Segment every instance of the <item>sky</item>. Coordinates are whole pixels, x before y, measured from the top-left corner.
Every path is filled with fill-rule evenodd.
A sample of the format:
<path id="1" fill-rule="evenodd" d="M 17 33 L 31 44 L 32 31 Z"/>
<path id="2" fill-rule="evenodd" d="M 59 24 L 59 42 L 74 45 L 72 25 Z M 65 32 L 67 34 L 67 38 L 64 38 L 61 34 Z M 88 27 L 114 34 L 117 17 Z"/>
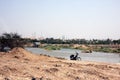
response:
<path id="1" fill-rule="evenodd" d="M 42 37 L 46 38 L 47 37 L 60 38 L 64 37 L 67 39 L 94 39 L 108 39 L 106 38 L 115 39 L 120 39 L 120 0 L 0 0 L 0 34 L 4 33 L 5 32 L 16 32 L 24 37 L 31 37 L 33 36 L 38 37 Z"/>

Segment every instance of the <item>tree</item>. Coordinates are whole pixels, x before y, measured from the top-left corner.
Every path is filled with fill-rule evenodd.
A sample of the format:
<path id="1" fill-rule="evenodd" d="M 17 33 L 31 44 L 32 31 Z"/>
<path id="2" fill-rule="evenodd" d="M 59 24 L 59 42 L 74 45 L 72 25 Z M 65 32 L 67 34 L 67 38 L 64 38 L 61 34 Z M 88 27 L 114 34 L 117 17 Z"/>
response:
<path id="1" fill-rule="evenodd" d="M 3 33 L 1 37 L 0 35 L 0 47 L 1 45 L 0 51 L 4 51 L 5 46 L 6 47 L 10 47 L 8 48 L 13 49 L 15 47 L 23 47 L 24 43 L 24 41 L 21 37 L 21 36 L 16 33 Z"/>

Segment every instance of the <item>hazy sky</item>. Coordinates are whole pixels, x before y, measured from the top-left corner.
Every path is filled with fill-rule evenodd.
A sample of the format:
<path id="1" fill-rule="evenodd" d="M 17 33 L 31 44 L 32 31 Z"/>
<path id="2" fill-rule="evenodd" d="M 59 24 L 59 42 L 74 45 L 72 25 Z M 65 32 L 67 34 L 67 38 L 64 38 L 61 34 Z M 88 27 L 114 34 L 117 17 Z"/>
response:
<path id="1" fill-rule="evenodd" d="M 109 38 L 116 39 L 120 39 L 120 0 L 0 0 L 0 33 L 5 32 L 17 32 L 23 36 L 29 36 L 36 35 L 36 37 L 42 36 L 47 37 L 62 38 L 60 37 L 65 36 L 67 38 L 77 38 L 94 39 L 92 38 L 99 39 L 104 39 Z"/>

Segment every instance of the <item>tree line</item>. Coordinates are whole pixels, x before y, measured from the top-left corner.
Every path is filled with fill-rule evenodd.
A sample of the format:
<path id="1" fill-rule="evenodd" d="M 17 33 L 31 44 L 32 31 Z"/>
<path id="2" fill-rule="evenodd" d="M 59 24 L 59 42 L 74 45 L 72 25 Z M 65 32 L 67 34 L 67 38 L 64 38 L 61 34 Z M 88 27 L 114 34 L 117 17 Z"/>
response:
<path id="1" fill-rule="evenodd" d="M 15 47 L 20 47 L 24 48 L 24 45 L 28 43 L 41 42 L 39 43 L 46 44 L 94 44 L 92 45 L 96 44 L 94 45 L 99 44 L 104 44 L 102 45 L 111 44 L 120 44 L 120 39 L 116 40 L 108 39 L 101 40 L 97 39 L 88 40 L 84 39 L 70 39 L 66 40 L 58 39 L 51 38 L 47 38 L 40 40 L 27 38 L 23 38 L 17 33 L 2 33 L 4 34 L 0 35 L 0 51 L 4 51 L 5 46 L 6 47 L 10 47 L 8 48 L 13 49 Z"/>
<path id="2" fill-rule="evenodd" d="M 51 38 L 47 38 L 39 41 L 42 43 L 53 44 L 120 44 L 120 39 L 116 40 L 108 39 L 101 40 L 97 39 L 88 40 L 84 39 L 70 39 L 66 40 L 58 39 Z"/>

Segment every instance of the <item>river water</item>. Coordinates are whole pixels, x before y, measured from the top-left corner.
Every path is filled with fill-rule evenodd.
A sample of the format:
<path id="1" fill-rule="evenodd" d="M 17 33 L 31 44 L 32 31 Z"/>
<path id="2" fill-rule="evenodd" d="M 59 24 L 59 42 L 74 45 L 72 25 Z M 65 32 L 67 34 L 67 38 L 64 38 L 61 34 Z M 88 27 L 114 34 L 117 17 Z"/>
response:
<path id="1" fill-rule="evenodd" d="M 64 48 L 60 50 L 49 50 L 51 51 L 39 48 L 27 48 L 25 49 L 33 53 L 38 54 L 43 54 L 55 57 L 59 57 L 69 59 L 69 57 L 71 54 L 75 54 L 75 52 L 78 52 L 79 53 L 79 57 L 81 57 L 82 61 L 92 61 L 103 62 L 116 63 L 120 63 L 120 54 L 110 53 L 97 52 L 87 53 L 81 53 L 81 50 L 73 49 L 66 49 Z"/>

